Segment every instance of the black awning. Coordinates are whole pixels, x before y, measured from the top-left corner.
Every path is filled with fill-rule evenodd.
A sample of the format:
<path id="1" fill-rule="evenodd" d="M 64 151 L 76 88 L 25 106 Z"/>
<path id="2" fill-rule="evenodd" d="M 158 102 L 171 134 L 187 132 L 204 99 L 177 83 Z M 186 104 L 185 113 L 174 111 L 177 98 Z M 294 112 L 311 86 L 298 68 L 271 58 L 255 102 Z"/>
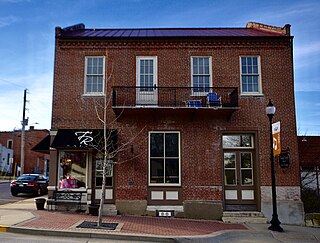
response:
<path id="1" fill-rule="evenodd" d="M 43 139 L 31 149 L 32 151 L 48 154 L 50 154 L 50 135 L 48 135 Z"/>
<path id="2" fill-rule="evenodd" d="M 59 129 L 50 147 L 57 148 L 62 148 L 67 149 L 65 148 L 72 149 L 70 148 L 79 149 L 87 149 L 92 148 L 100 150 L 103 150 L 104 145 L 103 141 L 104 141 L 104 129 Z M 113 151 L 116 149 L 117 141 L 117 131 L 113 129 L 109 129 L 107 132 L 107 148 L 109 151 Z"/>

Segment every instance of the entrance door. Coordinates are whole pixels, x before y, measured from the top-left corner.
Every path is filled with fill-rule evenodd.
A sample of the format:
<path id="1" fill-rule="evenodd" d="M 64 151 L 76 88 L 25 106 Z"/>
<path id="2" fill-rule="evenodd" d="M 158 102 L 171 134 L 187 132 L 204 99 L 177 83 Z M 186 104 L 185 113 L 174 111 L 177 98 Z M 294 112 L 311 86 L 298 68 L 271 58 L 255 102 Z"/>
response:
<path id="1" fill-rule="evenodd" d="M 157 105 L 158 103 L 157 79 L 157 57 L 137 57 L 137 79 L 136 100 L 136 104 L 141 106 L 148 105 Z"/>
<path id="2" fill-rule="evenodd" d="M 239 149 L 224 149 L 224 180 L 225 202 L 226 210 L 246 211 L 256 210 L 256 200 L 254 178 L 254 149 L 237 148 Z"/>
<path id="3" fill-rule="evenodd" d="M 105 198 L 105 203 L 114 203 L 114 199 L 113 180 L 113 161 L 108 159 L 107 163 L 106 174 L 106 180 L 105 185 L 106 183 Z M 99 159 L 97 158 L 95 162 L 96 162 L 95 173 L 95 199 L 101 199 L 101 192 L 103 176 L 103 159 Z"/>

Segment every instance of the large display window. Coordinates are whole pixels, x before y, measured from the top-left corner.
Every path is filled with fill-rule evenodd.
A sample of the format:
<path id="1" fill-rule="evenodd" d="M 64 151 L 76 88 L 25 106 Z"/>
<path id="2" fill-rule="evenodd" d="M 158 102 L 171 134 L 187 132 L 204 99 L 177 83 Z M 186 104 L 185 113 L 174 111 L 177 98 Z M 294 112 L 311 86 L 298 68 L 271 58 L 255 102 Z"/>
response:
<path id="1" fill-rule="evenodd" d="M 59 156 L 59 162 L 60 160 L 59 167 L 59 188 L 63 189 L 64 188 L 77 188 L 86 187 L 87 167 L 87 153 L 82 151 L 60 151 Z"/>

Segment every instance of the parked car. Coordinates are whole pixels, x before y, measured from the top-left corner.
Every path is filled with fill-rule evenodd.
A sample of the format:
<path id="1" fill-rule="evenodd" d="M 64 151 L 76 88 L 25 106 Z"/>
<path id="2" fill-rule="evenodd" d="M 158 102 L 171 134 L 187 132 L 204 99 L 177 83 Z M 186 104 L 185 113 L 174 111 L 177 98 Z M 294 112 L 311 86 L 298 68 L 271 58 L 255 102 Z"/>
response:
<path id="1" fill-rule="evenodd" d="M 39 196 L 48 192 L 47 185 L 48 187 L 48 179 L 45 175 L 39 174 L 24 174 L 20 176 L 17 179 L 12 181 L 10 185 L 11 189 L 11 195 L 16 196 L 20 193 L 30 193 L 34 195 L 35 196 Z"/>

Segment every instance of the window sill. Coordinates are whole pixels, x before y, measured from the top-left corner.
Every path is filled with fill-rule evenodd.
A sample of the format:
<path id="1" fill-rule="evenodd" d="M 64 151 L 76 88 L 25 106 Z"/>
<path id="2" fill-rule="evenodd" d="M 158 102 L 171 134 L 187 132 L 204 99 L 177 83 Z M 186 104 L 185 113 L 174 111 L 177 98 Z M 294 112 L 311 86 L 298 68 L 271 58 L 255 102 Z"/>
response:
<path id="1" fill-rule="evenodd" d="M 105 94 L 101 93 L 96 93 L 98 94 L 82 94 L 82 97 L 104 97 Z"/>
<path id="2" fill-rule="evenodd" d="M 150 184 L 147 186 L 154 187 L 179 187 L 182 185 L 180 184 L 167 184 L 161 183 L 163 184 L 158 183 L 160 184 Z"/>
<path id="3" fill-rule="evenodd" d="M 240 98 L 253 97 L 259 97 L 260 98 L 266 96 L 263 94 L 258 94 L 254 93 L 256 94 L 240 94 Z"/>

